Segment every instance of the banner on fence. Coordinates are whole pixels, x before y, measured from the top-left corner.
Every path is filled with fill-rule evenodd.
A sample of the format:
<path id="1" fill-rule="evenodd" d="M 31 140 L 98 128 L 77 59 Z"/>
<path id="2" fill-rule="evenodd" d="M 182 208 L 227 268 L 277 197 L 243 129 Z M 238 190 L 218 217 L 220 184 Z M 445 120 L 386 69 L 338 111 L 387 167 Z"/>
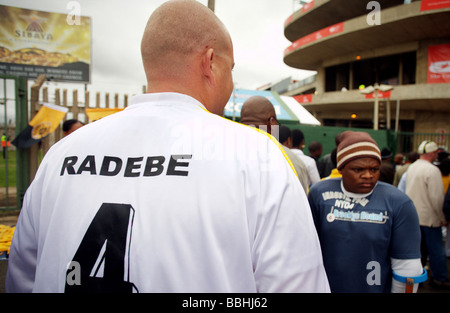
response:
<path id="1" fill-rule="evenodd" d="M 48 103 L 44 103 L 40 110 L 38 112 L 32 119 L 27 126 L 12 142 L 16 147 L 24 149 L 28 148 L 37 143 L 48 135 L 56 130 L 65 116 L 68 110 L 68 108 Z"/>
<path id="2" fill-rule="evenodd" d="M 60 14 L 0 5 L 0 34 L 0 74 L 11 75 L 33 79 L 37 78 L 40 74 L 44 74 L 47 78 L 58 81 L 81 82 L 90 83 L 91 39 L 91 21 L 89 17 L 77 16 L 73 17 L 69 14 Z"/>

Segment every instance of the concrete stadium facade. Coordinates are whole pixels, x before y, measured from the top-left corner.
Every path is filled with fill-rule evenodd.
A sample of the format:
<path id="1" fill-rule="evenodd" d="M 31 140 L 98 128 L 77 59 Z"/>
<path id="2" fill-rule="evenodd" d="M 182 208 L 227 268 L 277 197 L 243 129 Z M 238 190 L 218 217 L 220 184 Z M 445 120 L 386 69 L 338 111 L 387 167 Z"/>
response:
<path id="1" fill-rule="evenodd" d="M 398 131 L 430 133 L 438 132 L 450 134 L 450 53 L 444 56 L 443 62 L 437 62 L 441 76 L 436 80 L 430 79 L 430 54 L 436 48 L 450 49 L 450 1 L 426 0 L 419 1 L 391 0 L 368 1 L 354 0 L 314 0 L 287 18 L 284 29 L 286 38 L 293 44 L 285 50 L 284 62 L 291 67 L 306 70 L 316 71 L 315 78 L 303 83 L 292 83 L 279 93 L 288 96 L 296 96 L 305 108 L 326 126 L 357 127 L 379 129 L 394 129 Z M 369 86 L 379 86 L 388 86 L 392 89 L 375 101 L 374 96 L 361 93 Z"/>

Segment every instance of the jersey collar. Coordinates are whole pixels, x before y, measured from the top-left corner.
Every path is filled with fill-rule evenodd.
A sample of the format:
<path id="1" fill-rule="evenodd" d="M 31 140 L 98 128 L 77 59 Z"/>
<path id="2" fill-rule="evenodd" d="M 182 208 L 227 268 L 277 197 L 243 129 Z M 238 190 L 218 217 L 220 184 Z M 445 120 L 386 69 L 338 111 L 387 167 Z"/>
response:
<path id="1" fill-rule="evenodd" d="M 161 93 L 148 93 L 137 95 L 132 97 L 130 103 L 130 107 L 142 104 L 149 104 L 172 105 L 194 106 L 204 108 L 202 109 L 207 110 L 205 106 L 200 102 L 194 98 L 188 95 L 179 93 L 171 92 L 163 92 Z"/>
<path id="2" fill-rule="evenodd" d="M 347 191 L 344 187 L 342 179 L 341 178 L 340 186 L 341 184 L 341 189 L 346 196 L 353 198 L 360 199 L 365 198 L 371 195 L 376 187 L 378 183 L 378 181 L 372 190 L 368 193 L 362 194 L 354 193 Z"/>

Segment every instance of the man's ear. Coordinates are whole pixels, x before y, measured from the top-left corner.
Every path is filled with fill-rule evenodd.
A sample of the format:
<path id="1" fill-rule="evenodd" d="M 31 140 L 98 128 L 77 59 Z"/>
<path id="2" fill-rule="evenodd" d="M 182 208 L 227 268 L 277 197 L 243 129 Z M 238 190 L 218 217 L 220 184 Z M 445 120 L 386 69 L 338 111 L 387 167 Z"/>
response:
<path id="1" fill-rule="evenodd" d="M 286 146 L 289 148 L 292 148 L 292 138 L 290 137 L 288 137 Z"/>
<path id="2" fill-rule="evenodd" d="M 278 125 L 278 121 L 277 121 L 276 117 L 272 116 L 269 118 L 269 123 L 272 125 Z"/>
<path id="3" fill-rule="evenodd" d="M 215 82 L 214 72 L 213 68 L 215 60 L 215 52 L 213 48 L 210 48 L 206 50 L 207 51 L 203 54 L 202 61 L 202 71 L 204 76 L 208 81 L 210 84 L 214 84 Z"/>

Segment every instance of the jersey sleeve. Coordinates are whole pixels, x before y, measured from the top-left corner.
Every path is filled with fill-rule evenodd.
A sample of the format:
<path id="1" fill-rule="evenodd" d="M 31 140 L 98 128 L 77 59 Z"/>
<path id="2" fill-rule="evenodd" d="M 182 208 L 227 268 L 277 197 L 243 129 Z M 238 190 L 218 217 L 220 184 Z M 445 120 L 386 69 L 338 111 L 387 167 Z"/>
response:
<path id="1" fill-rule="evenodd" d="M 253 263 L 257 288 L 258 292 L 329 292 L 329 285 L 323 265 L 320 246 L 313 222 L 310 208 L 304 191 L 294 173 L 280 152 L 275 153 L 272 169 L 261 173 L 261 194 L 264 195 L 260 204 L 262 207 L 260 216 L 257 218 L 255 236 L 253 248 Z"/>
<path id="2" fill-rule="evenodd" d="M 35 279 L 38 256 L 38 235 L 41 225 L 37 219 L 42 218 L 40 211 L 43 197 L 45 193 L 43 183 L 46 179 L 45 170 L 49 162 L 48 158 L 50 153 L 47 153 L 40 165 L 32 182 L 26 191 L 18 221 L 16 225 L 11 245 L 10 255 L 8 262 L 8 269 L 5 283 L 6 291 L 13 293 L 32 292 L 35 284 Z M 43 218 L 47 224 L 48 219 Z"/>
<path id="3" fill-rule="evenodd" d="M 31 189 L 28 189 L 25 195 L 22 209 L 13 236 L 8 263 L 8 269 L 5 284 L 6 292 L 15 293 L 30 293 L 33 289 L 35 275 L 37 255 L 37 248 L 36 238 L 33 231 L 35 228 L 32 221 L 33 219 L 30 213 L 31 200 Z"/>
<path id="4" fill-rule="evenodd" d="M 409 259 L 420 258 L 420 246 L 421 236 L 418 215 L 415 207 L 413 203 L 410 199 L 406 199 L 397 203 L 403 203 L 398 209 L 394 217 L 392 233 L 391 253 L 391 257 L 397 259 Z"/>
<path id="5" fill-rule="evenodd" d="M 320 225 L 320 205 L 318 202 L 319 200 L 317 188 L 319 186 L 315 186 L 310 189 L 310 190 L 308 194 L 308 202 L 310 206 L 312 215 L 317 232 L 319 233 Z"/>

